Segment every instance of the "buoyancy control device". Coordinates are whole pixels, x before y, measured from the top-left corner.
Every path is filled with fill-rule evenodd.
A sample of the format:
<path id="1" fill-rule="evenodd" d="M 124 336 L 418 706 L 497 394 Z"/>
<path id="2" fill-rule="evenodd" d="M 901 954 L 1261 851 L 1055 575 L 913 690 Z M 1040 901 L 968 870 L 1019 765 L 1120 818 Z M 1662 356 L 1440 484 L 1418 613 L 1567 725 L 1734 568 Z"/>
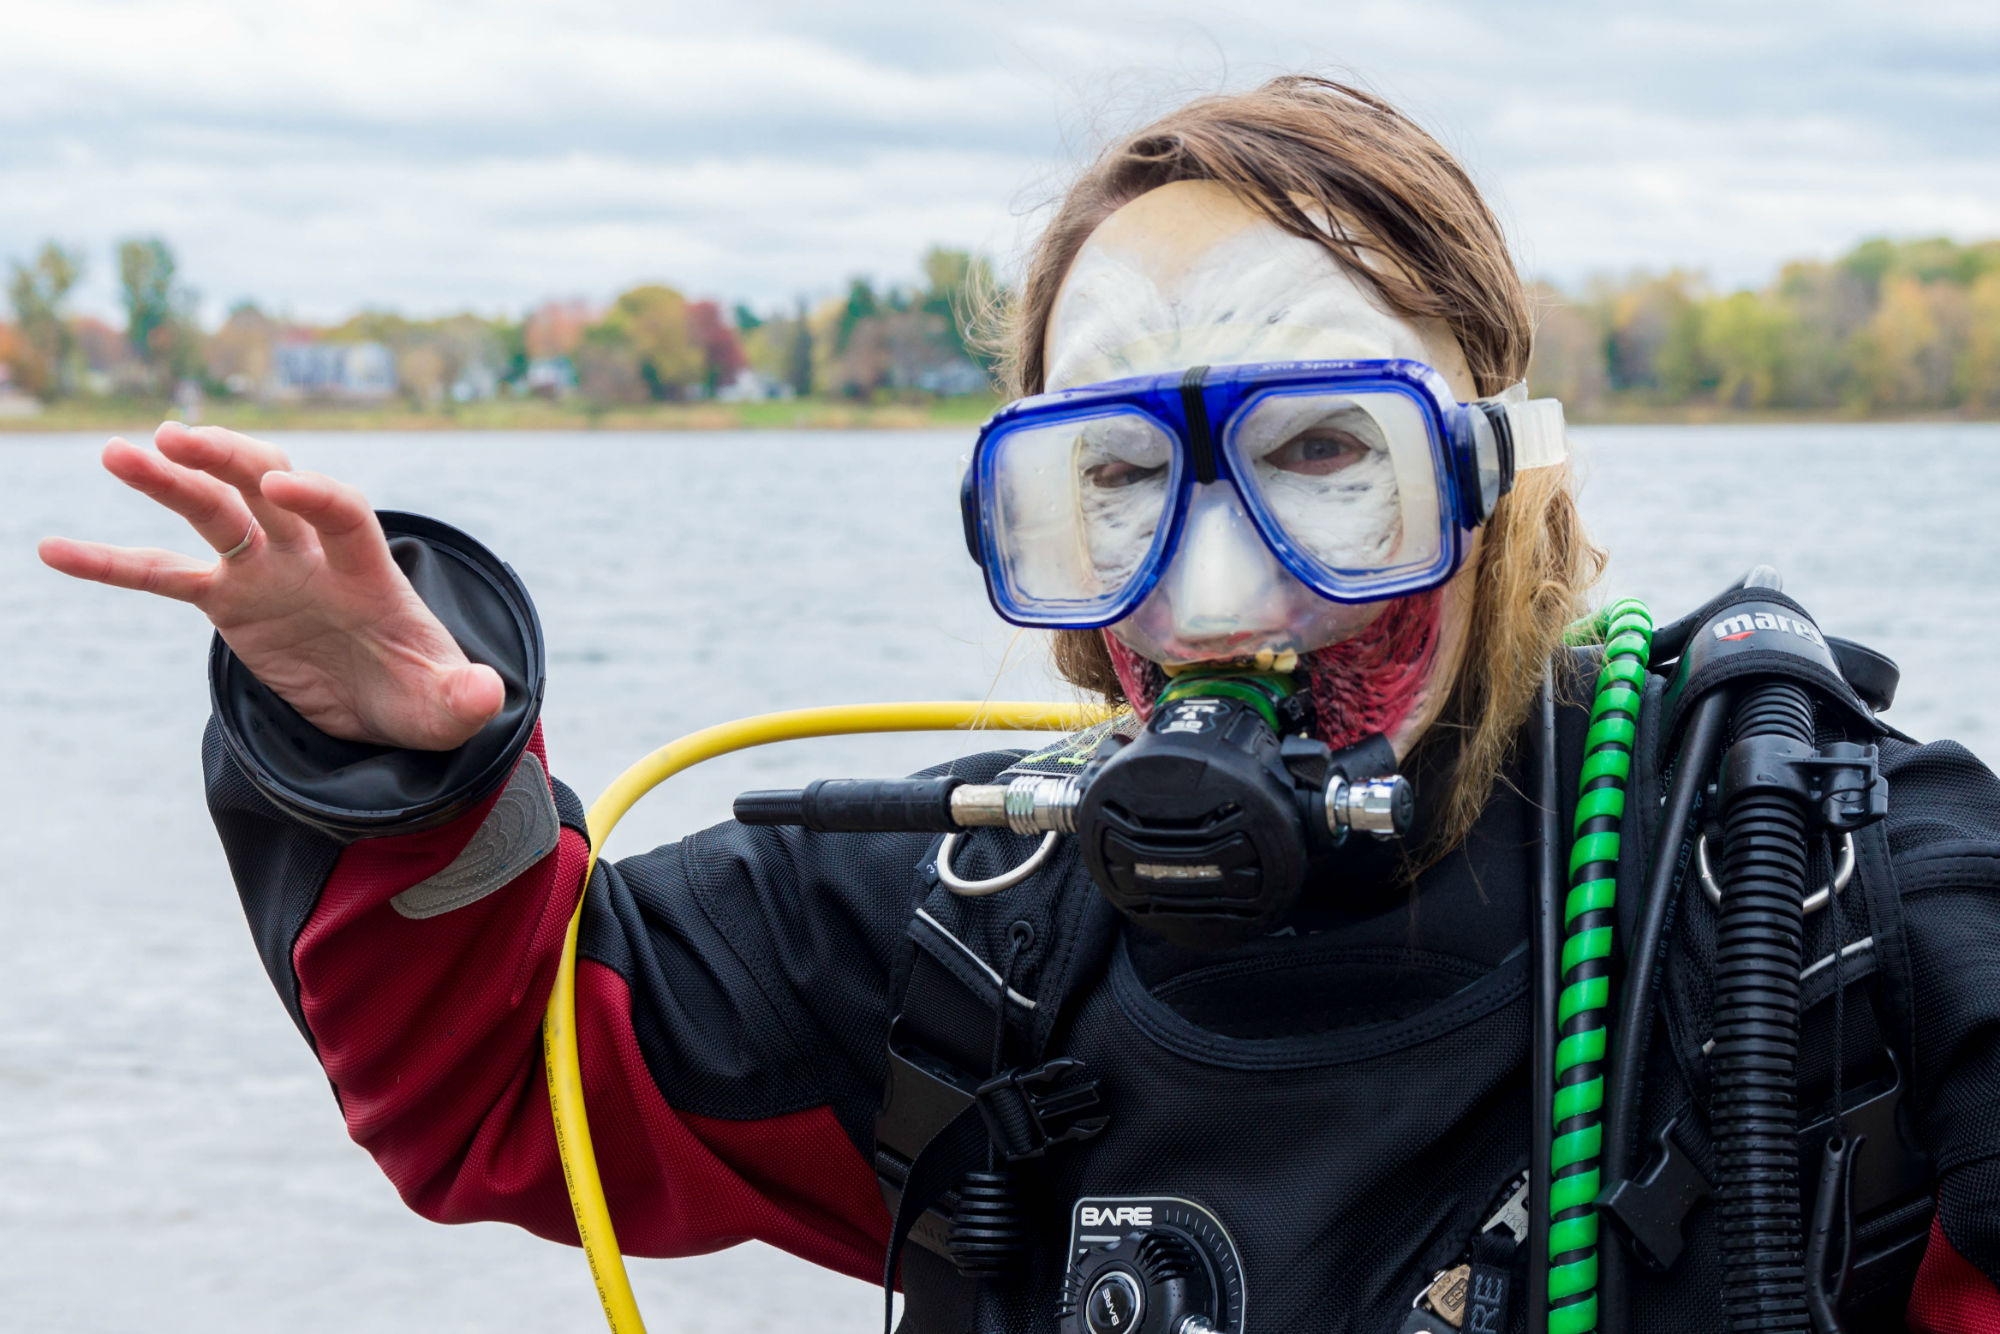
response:
<path id="1" fill-rule="evenodd" d="M 1526 1300 L 1532 1332 L 1624 1331 L 1628 1266 L 1671 1267 L 1687 1212 L 1712 1196 L 1733 1221 L 1723 1228 L 1724 1302 L 1730 1329 L 1842 1332 L 1841 1297 L 1861 1213 L 1921 1194 L 1929 1179 L 1901 1129 L 1872 1144 L 1857 1127 L 1898 1090 L 1840 1106 L 1801 1139 L 1797 1103 L 1799 975 L 1824 966 L 1801 958 L 1799 922 L 1814 903 L 1805 876 L 1816 842 L 1847 840 L 1883 815 L 1887 795 L 1868 736 L 1895 689 L 1895 666 L 1856 645 L 1828 639 L 1761 569 L 1735 590 L 1657 634 L 1636 603 L 1613 608 L 1594 628 L 1604 647 L 1571 840 L 1553 824 L 1555 777 L 1544 763 L 1540 937 L 1537 942 L 1536 1132 L 1523 1212 L 1533 1265 Z M 1290 682 L 1267 673 L 1208 671 L 1175 677 L 1136 736 L 1112 730 L 1069 776 L 1035 772 L 984 785 L 945 778 L 819 781 L 796 791 L 744 793 L 735 806 L 739 821 L 833 831 L 927 830 L 945 834 L 936 869 L 946 888 L 966 897 L 998 893 L 1033 875 L 1062 836 L 1074 836 L 1096 888 L 1131 922 L 1181 945 L 1249 940 L 1282 924 L 1309 872 L 1326 870 L 1354 834 L 1394 837 L 1411 827 L 1413 795 L 1381 737 L 1337 753 L 1314 741 Z M 1061 1319 L 1065 1334 L 1241 1334 L 1241 1270 L 1225 1227 L 1193 1200 L 1078 1200 Z M 1076 1081 L 1060 1059 L 1030 1070 L 996 1068 L 979 1088 L 920 1072 L 949 1091 L 932 1125 L 910 1142 L 894 1249 L 925 1208 L 964 1178 L 971 1223 L 933 1241 L 971 1278 L 1005 1273 L 1010 1207 L 1004 1162 L 1023 1161 L 1102 1126 L 1094 1081 Z M 1671 907 L 1692 860 L 1721 911 L 1710 1078 L 1713 1181 L 1663 1132 L 1649 1161 L 1638 1160 L 1638 1071 L 1646 1043 L 1607 1044 L 1615 1010 L 1621 1032 L 1650 1033 Z M 1632 944 L 1615 940 L 1618 834 L 1649 662 L 1677 664 L 1656 726 L 1677 743 Z M 1021 865 L 979 881 L 952 870 L 957 835 L 984 826 L 1043 838 Z M 984 1131 L 917 1201 L 923 1143 L 945 1116 Z M 1465 1307 L 1421 1297 L 1412 1318 L 1461 1329 Z M 1856 1204 L 1857 1164 L 1870 1153 L 1866 1199 Z M 1009 977 L 991 971 L 1004 1014 Z M 1567 877 L 1551 848 L 1570 844 Z M 1814 1151 L 1800 1188 L 1801 1143 Z M 1631 962 L 1616 996 L 1617 955 Z M 1431 1286 L 1454 1291 L 1449 1268 Z"/>

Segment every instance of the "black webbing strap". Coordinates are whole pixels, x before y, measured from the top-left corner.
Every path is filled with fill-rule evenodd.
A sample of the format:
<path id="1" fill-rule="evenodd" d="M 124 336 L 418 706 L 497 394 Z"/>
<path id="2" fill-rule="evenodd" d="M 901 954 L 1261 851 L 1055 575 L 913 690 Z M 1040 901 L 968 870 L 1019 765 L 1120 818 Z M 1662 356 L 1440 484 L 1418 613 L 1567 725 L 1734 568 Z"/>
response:
<path id="1" fill-rule="evenodd" d="M 887 1080 L 876 1128 L 875 1167 L 894 1222 L 884 1258 L 885 1323 L 907 1243 L 912 1241 L 956 1265 L 949 1239 L 953 1222 L 941 1207 L 971 1172 L 991 1170 L 990 1157 L 1016 1163 L 1043 1156 L 1052 1145 L 1092 1138 L 1105 1127 L 1097 1085 L 1079 1061 L 1063 1058 L 1035 1062 L 1038 1043 L 1031 1035 L 1042 997 L 1031 1000 L 1012 989 L 1016 963 L 1028 940 L 1017 937 L 1004 974 L 922 909 L 907 927 L 915 950 L 890 1037 Z M 996 1048 L 996 1022 L 1004 1015 L 1000 1044 Z"/>
<path id="2" fill-rule="evenodd" d="M 915 1241 L 949 1259 L 944 1243 L 949 1224 L 943 1216 L 924 1217 L 968 1170 L 984 1166 L 985 1128 L 976 1093 L 990 1063 L 998 989 L 983 960 L 926 914 L 911 920 L 907 933 L 914 947 L 911 966 L 890 1035 L 887 1080 L 875 1127 L 877 1173 L 887 1207 L 898 1222 L 888 1269 L 893 1279 L 895 1255 L 915 1229 Z M 942 1169 L 925 1159 L 959 1159 L 958 1140 L 970 1126 L 979 1152 L 978 1161 L 947 1173 L 920 1206 L 910 1207 L 910 1184 L 921 1175 L 933 1179 Z M 1019 1011 L 1027 1008 L 1014 998 L 1008 1008 Z"/>
<path id="3" fill-rule="evenodd" d="M 1217 473 L 1212 429 L 1201 389 L 1210 368 L 1205 365 L 1189 367 L 1180 381 L 1181 398 L 1187 425 L 1187 443 L 1195 479 L 1203 484 L 1216 481 Z"/>
<path id="4" fill-rule="evenodd" d="M 905 1242 L 916 1222 L 967 1174 L 985 1165 L 989 1137 L 977 1103 L 970 1103 L 950 1121 L 916 1154 L 904 1179 L 885 1256 L 884 1280 L 885 1313 L 884 1334 L 890 1334 L 893 1322 L 893 1300 L 900 1259 Z"/>

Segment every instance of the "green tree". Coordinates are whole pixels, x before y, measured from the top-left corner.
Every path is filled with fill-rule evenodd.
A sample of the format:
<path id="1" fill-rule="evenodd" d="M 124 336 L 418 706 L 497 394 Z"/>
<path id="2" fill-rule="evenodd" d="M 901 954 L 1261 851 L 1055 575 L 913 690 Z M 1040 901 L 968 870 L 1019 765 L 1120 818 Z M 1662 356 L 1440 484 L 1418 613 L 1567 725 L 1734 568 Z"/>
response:
<path id="1" fill-rule="evenodd" d="M 1982 275 L 1971 287 L 1968 297 L 1968 324 L 1965 344 L 1954 367 L 1954 384 L 1960 403 L 1979 412 L 2000 409 L 2000 266 Z"/>
<path id="2" fill-rule="evenodd" d="M 1776 399 L 1784 367 L 1791 325 L 1783 308 L 1748 290 L 1702 304 L 1699 331 L 1699 360 L 1707 373 L 1713 375 L 1716 400 L 1723 406 L 1738 409 L 1762 409 L 1771 407 Z"/>
<path id="3" fill-rule="evenodd" d="M 1951 350 L 1945 339 L 1945 331 L 1926 287 L 1913 278 L 1897 277 L 1884 280 L 1876 314 L 1851 343 L 1859 396 L 1866 406 L 1880 411 L 1942 406 L 1951 371 Z"/>
<path id="4" fill-rule="evenodd" d="M 833 350 L 835 354 L 845 353 L 857 330 L 868 320 L 878 315 L 882 305 L 868 279 L 857 277 L 850 281 L 849 291 L 839 317 Z"/>
<path id="5" fill-rule="evenodd" d="M 680 292 L 662 285 L 647 285 L 625 292 L 615 300 L 600 326 L 605 331 L 595 346 L 606 352 L 622 344 L 631 354 L 653 398 L 679 398 L 703 382 L 707 360 L 689 325 L 688 304 Z"/>
<path id="6" fill-rule="evenodd" d="M 814 381 L 814 353 L 815 343 L 806 301 L 800 297 L 792 322 L 788 382 L 796 395 L 811 394 Z"/>
<path id="7" fill-rule="evenodd" d="M 75 339 L 68 322 L 67 299 L 82 273 L 82 257 L 48 240 L 30 264 L 12 263 L 8 292 L 23 348 L 12 365 L 16 382 L 29 393 L 46 399 L 62 395 L 73 387 L 77 372 Z"/>
<path id="8" fill-rule="evenodd" d="M 1607 307 L 1607 375 L 1614 390 L 1652 390 L 1655 397 L 1671 402 L 1685 401 L 1700 389 L 1706 373 L 1699 356 L 1699 312 L 1696 302 L 1700 284 L 1696 275 L 1677 270 L 1660 277 L 1638 275 L 1622 288 L 1605 294 Z"/>
<path id="9" fill-rule="evenodd" d="M 175 378 L 194 373 L 200 362 L 199 330 L 193 315 L 194 294 L 176 281 L 177 263 L 165 241 L 156 237 L 120 241 L 117 252 L 121 296 L 127 317 L 127 336 L 135 354 L 155 375 Z"/>
<path id="10" fill-rule="evenodd" d="M 1003 294 L 987 259 L 967 251 L 933 247 L 924 254 L 922 265 L 927 285 L 920 308 L 945 318 L 954 350 L 978 363 L 991 377 L 997 369 L 999 349 L 989 330 Z"/>

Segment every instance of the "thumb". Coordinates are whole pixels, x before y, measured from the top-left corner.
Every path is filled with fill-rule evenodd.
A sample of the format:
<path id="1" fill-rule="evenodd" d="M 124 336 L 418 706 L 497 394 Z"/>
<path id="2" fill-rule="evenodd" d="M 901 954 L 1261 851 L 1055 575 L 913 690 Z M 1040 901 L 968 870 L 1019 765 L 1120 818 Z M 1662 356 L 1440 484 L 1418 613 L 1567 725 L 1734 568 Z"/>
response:
<path id="1" fill-rule="evenodd" d="M 467 737 L 498 713 L 504 702 L 505 689 L 500 676 L 492 667 L 482 664 L 468 664 L 453 671 L 444 679 L 441 695 L 442 706 L 454 724 L 465 730 Z"/>

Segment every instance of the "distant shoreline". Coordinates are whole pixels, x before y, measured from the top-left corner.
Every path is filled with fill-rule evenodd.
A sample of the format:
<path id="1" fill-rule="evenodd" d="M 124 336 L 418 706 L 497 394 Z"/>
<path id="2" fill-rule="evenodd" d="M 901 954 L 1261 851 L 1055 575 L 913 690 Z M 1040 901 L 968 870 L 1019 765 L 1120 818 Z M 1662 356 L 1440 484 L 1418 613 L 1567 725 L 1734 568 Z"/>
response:
<path id="1" fill-rule="evenodd" d="M 574 403 L 534 399 L 489 401 L 422 410 L 403 404 L 274 404 L 245 401 L 209 401 L 201 419 L 247 431 L 481 431 L 870 430 L 940 429 L 977 426 L 1000 404 L 996 397 L 955 397 L 922 402 L 861 403 L 817 398 L 730 403 L 709 401 L 623 405 L 594 410 Z M 1872 415 L 1832 412 L 1720 410 L 1709 404 L 1662 409 L 1624 405 L 1570 420 L 1573 426 L 1628 425 L 1774 425 L 1919 423 L 1942 424 L 2000 422 L 2000 416 L 1943 411 Z M 56 403 L 31 416 L 0 416 L 0 435 L 80 431 L 147 435 L 161 421 L 179 416 L 173 403 L 124 400 L 70 400 Z"/>
<path id="2" fill-rule="evenodd" d="M 668 402 L 598 408 L 541 399 L 500 399 L 428 409 L 413 408 L 403 402 L 364 404 L 315 403 L 277 404 L 230 400 L 205 402 L 200 419 L 246 431 L 315 430 L 477 431 L 578 430 L 917 429 L 977 426 L 999 405 L 996 398 L 975 395 L 920 402 L 861 403 L 817 398 L 744 402 Z M 35 415 L 0 417 L 0 433 L 95 431 L 149 433 L 161 420 L 178 419 L 181 409 L 169 401 L 68 400 L 51 404 Z"/>

